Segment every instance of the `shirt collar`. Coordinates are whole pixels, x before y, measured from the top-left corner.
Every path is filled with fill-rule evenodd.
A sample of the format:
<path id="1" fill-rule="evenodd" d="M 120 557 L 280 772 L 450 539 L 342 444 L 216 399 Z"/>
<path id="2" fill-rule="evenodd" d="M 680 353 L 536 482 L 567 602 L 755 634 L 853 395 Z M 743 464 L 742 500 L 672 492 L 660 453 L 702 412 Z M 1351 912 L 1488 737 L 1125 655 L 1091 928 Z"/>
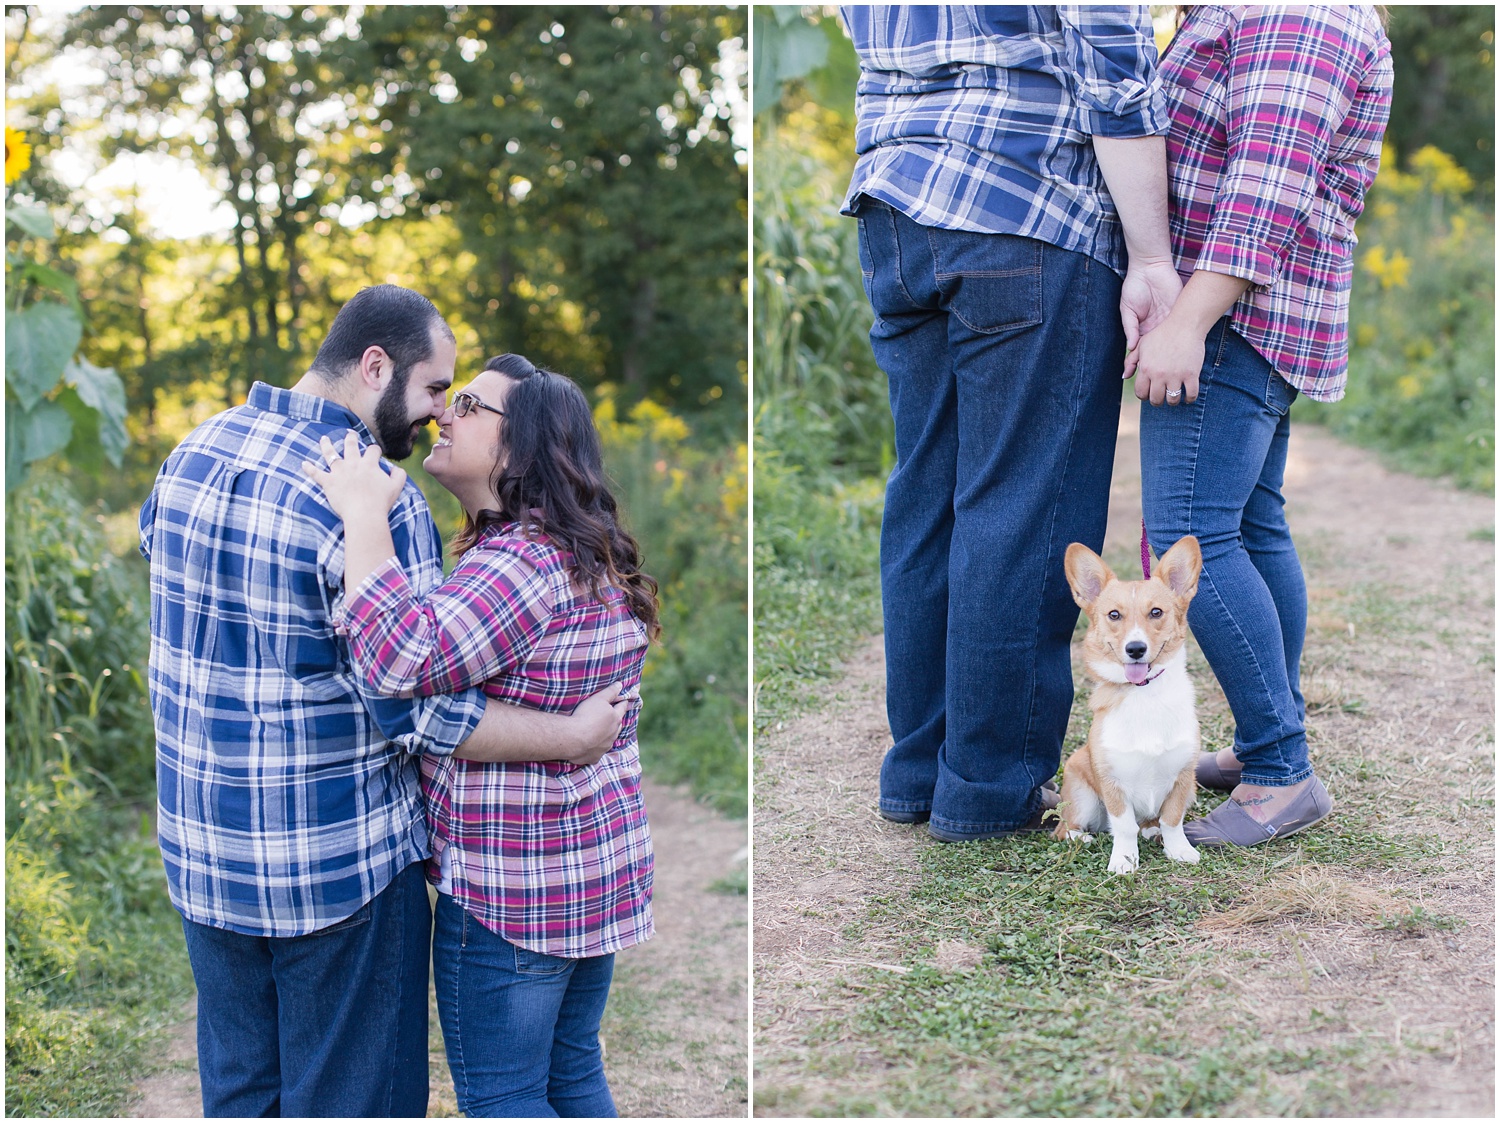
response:
<path id="1" fill-rule="evenodd" d="M 251 385 L 246 404 L 250 407 L 300 420 L 312 421 L 332 427 L 353 429 L 364 444 L 374 443 L 374 437 L 359 417 L 346 407 L 321 396 L 275 387 L 257 380 Z"/>

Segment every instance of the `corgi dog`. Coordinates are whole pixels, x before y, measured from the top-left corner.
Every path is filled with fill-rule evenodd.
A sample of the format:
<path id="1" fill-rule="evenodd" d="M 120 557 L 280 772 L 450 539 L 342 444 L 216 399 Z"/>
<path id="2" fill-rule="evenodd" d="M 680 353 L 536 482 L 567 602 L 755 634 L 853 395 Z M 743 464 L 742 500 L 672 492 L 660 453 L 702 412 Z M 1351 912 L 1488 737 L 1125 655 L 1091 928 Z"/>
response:
<path id="1" fill-rule="evenodd" d="M 1198 539 L 1187 535 L 1166 552 L 1151 579 L 1120 581 L 1098 555 L 1078 542 L 1068 546 L 1064 566 L 1074 598 L 1088 616 L 1089 626 L 1082 646 L 1086 673 L 1095 683 L 1090 700 L 1092 722 L 1086 743 L 1068 759 L 1064 772 L 1061 818 L 1053 837 L 1090 840 L 1107 826 L 1113 839 L 1108 869 L 1115 874 L 1131 874 L 1139 864 L 1137 835 L 1160 836 L 1168 858 L 1196 864 L 1200 855 L 1184 834 L 1183 819 L 1195 796 L 1195 768 L 1201 743 L 1193 690 L 1186 668 L 1187 610 L 1198 584 L 1202 561 Z"/>

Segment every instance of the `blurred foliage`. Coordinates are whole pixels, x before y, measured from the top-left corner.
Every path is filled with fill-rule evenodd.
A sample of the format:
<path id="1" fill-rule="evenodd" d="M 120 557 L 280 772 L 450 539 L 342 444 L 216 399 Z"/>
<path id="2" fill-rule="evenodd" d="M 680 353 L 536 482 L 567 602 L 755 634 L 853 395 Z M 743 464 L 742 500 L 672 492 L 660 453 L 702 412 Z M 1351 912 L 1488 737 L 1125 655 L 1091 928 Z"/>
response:
<path id="1" fill-rule="evenodd" d="M 740 439 L 745 405 L 746 156 L 730 137 L 745 54 L 746 12 L 705 6 L 300 8 L 144 6 L 84 9 L 65 17 L 9 8 L 6 67 L 12 85 L 66 53 L 70 65 L 97 68 L 98 85 L 82 98 L 41 82 L 10 97 L 7 111 L 35 146 L 28 200 L 66 207 L 57 271 L 75 280 L 90 315 L 88 353 L 123 374 L 137 449 L 102 493 L 116 507 L 138 498 L 155 467 L 196 416 L 242 399 L 252 379 L 287 385 L 302 373 L 337 308 L 364 284 L 385 280 L 419 288 L 446 313 L 468 362 L 508 350 L 532 355 L 590 385 L 613 383 L 627 405 L 648 397 L 687 417 L 705 443 Z M 114 157 L 186 160 L 221 192 L 237 218 L 231 234 L 180 241 L 154 235 L 134 187 L 84 202 L 70 199 L 50 168 L 56 156 L 73 149 Z"/>
<path id="2" fill-rule="evenodd" d="M 99 512 L 86 510 L 53 472 L 37 473 L 8 496 L 6 522 L 6 1111 L 9 1116 L 118 1114 L 156 1032 L 175 1019 L 192 986 L 178 917 L 169 900 L 147 808 L 153 789 L 153 735 L 142 674 L 148 638 L 144 567 L 113 556 Z"/>
<path id="3" fill-rule="evenodd" d="M 147 798 L 154 792 L 154 735 L 143 681 L 149 645 L 149 616 L 144 565 L 116 558 L 107 548 L 99 511 L 87 511 L 57 474 L 42 472 L 11 493 L 6 504 L 5 651 L 6 704 L 5 709 L 7 791 L 19 784 L 42 781 L 58 763 L 96 777 L 116 795 Z"/>
<path id="4" fill-rule="evenodd" d="M 836 213 L 853 165 L 853 85 L 857 67 L 852 47 L 827 8 L 805 17 L 800 48 L 786 9 L 756 9 L 757 31 L 789 40 L 774 70 L 775 87 L 758 89 L 756 126 L 755 287 L 755 724 L 764 730 L 805 704 L 855 640 L 879 627 L 878 539 L 885 478 L 893 461 L 894 441 L 884 375 L 875 364 L 866 338 L 873 318 L 861 281 L 855 222 Z"/>
<path id="5" fill-rule="evenodd" d="M 1297 417 L 1326 421 L 1336 433 L 1384 452 L 1396 467 L 1425 475 L 1446 475 L 1464 487 L 1493 492 L 1495 457 L 1494 384 L 1495 380 L 1494 215 L 1465 168 L 1431 145 L 1415 151 L 1401 171 L 1389 145 L 1360 223 L 1350 327 L 1350 379 L 1346 398 L 1335 407 L 1298 402 Z"/>
<path id="6" fill-rule="evenodd" d="M 594 413 L 605 446 L 605 462 L 632 531 L 642 546 L 645 569 L 659 582 L 662 636 L 649 652 L 643 678 L 640 738 L 643 761 L 653 775 L 670 782 L 685 782 L 725 814 L 747 814 L 747 605 L 746 539 L 748 487 L 745 444 L 710 452 L 694 445 L 684 421 L 651 401 L 639 402 L 622 416 L 613 389 L 606 386 Z"/>
<path id="7" fill-rule="evenodd" d="M 1481 198 L 1494 198 L 1494 175 L 1495 9 L 1493 5 L 1394 5 L 1387 7 L 1395 80 L 1393 104 L 1387 139 L 1398 152 L 1409 153 L 1429 144 L 1450 155 L 1474 180 Z"/>
<path id="8" fill-rule="evenodd" d="M 577 337 L 595 349 L 573 368 L 596 370 L 632 403 L 649 393 L 680 410 L 700 411 L 727 396 L 742 417 L 746 178 L 729 141 L 729 104 L 711 86 L 721 41 L 744 38 L 744 12 L 689 6 L 612 8 L 380 8 L 363 16 L 361 45 L 370 57 L 354 59 L 351 75 L 367 75 L 388 93 L 377 122 L 390 139 L 360 160 L 381 203 L 407 175 L 424 212 L 450 214 L 476 261 L 466 286 L 466 318 L 489 321 L 497 336 L 569 362 L 565 349 Z"/>
<path id="9" fill-rule="evenodd" d="M 125 425 L 126 403 L 122 382 L 114 369 L 97 367 L 79 353 L 85 318 L 76 280 L 46 262 L 56 230 L 48 207 L 10 199 L 13 185 L 25 196 L 32 149 L 21 131 L 6 127 L 6 155 L 5 466 L 7 492 L 22 483 L 31 464 L 67 450 L 71 456 L 96 460 L 101 452 L 118 469 L 127 440 Z"/>

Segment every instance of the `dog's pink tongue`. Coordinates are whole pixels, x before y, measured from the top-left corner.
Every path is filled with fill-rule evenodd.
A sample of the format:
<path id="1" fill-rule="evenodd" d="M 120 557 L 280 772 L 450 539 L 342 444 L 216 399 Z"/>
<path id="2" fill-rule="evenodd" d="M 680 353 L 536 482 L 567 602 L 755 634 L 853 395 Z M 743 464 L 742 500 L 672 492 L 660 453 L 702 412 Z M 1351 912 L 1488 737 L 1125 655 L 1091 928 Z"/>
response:
<path id="1" fill-rule="evenodd" d="M 1129 663 L 1122 666 L 1129 682 L 1138 685 L 1143 684 L 1146 680 L 1150 670 L 1150 665 L 1146 663 Z"/>

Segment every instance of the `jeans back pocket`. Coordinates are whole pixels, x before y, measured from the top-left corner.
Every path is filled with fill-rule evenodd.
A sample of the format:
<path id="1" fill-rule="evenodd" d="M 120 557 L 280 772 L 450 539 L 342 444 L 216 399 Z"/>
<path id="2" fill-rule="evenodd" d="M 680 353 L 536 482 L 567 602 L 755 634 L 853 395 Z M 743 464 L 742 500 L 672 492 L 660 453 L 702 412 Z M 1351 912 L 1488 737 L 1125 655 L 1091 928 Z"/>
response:
<path id="1" fill-rule="evenodd" d="M 1289 384 L 1273 367 L 1268 375 L 1265 403 L 1267 409 L 1277 416 L 1285 416 L 1300 392 Z"/>
<path id="2" fill-rule="evenodd" d="M 1044 242 L 1020 236 L 927 228 L 935 267 L 935 280 L 947 310 L 971 330 L 988 335 L 1019 332 L 1043 322 L 1042 277 Z"/>

